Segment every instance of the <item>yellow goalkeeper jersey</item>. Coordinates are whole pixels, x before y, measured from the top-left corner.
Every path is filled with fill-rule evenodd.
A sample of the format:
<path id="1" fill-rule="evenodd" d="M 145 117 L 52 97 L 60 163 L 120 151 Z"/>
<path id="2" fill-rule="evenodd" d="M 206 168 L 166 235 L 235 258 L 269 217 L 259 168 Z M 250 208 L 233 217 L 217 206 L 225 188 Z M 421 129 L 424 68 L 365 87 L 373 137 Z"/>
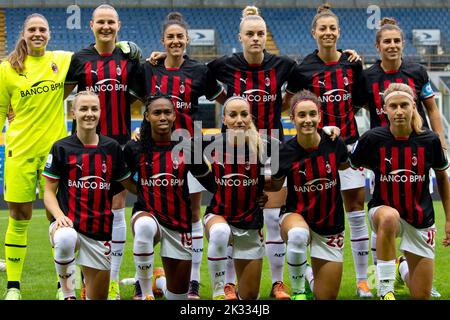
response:
<path id="1" fill-rule="evenodd" d="M 7 112 L 10 104 L 15 115 L 14 119 L 6 130 L 5 145 L 5 157 L 24 157 L 31 158 L 46 155 L 55 141 L 68 135 L 65 122 L 63 101 L 64 95 L 64 81 L 70 65 L 72 52 L 58 51 L 48 51 L 41 57 L 26 56 L 25 67 L 23 73 L 18 73 L 13 69 L 8 61 L 3 61 L 0 66 L 0 129 L 4 126 Z"/>

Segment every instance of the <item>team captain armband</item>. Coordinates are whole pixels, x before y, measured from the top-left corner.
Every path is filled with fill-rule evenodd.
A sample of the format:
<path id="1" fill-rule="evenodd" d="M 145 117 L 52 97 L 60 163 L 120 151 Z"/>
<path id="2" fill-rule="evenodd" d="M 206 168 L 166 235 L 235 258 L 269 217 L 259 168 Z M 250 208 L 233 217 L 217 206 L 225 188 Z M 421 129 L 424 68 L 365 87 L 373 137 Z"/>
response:
<path id="1" fill-rule="evenodd" d="M 420 92 L 421 99 L 426 99 L 431 97 L 434 96 L 434 92 L 429 81 L 422 87 L 421 94 Z"/>

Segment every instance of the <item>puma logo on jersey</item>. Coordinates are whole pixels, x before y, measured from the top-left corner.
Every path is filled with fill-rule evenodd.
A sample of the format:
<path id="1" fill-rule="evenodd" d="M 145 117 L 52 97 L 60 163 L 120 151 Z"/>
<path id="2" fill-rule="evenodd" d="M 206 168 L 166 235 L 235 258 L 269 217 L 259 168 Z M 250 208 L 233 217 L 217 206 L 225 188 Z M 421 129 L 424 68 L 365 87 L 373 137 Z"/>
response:
<path id="1" fill-rule="evenodd" d="M 391 158 L 387 159 L 389 158 L 385 158 L 385 161 L 392 165 L 391 160 L 393 159 Z"/>
<path id="2" fill-rule="evenodd" d="M 98 71 L 96 70 L 91 70 L 91 73 L 95 73 L 93 74 L 98 75 Z"/>
<path id="3" fill-rule="evenodd" d="M 24 78 L 28 79 L 26 74 L 22 73 L 19 73 L 19 76 L 26 77 Z"/>
<path id="4" fill-rule="evenodd" d="M 158 91 L 162 91 L 161 90 L 160 86 L 156 85 L 155 84 L 155 89 L 157 89 Z"/>
<path id="5" fill-rule="evenodd" d="M 82 171 L 83 164 L 76 164 L 76 168 L 77 167 Z"/>
<path id="6" fill-rule="evenodd" d="M 223 166 L 221 167 L 225 168 L 224 164 L 219 161 L 218 161 L 215 163 L 219 166 Z"/>
<path id="7" fill-rule="evenodd" d="M 303 171 L 299 170 L 299 173 L 303 174 L 306 178 L 306 170 Z"/>
<path id="8" fill-rule="evenodd" d="M 247 80 L 247 79 L 240 78 L 240 82 L 241 80 L 245 85 Z"/>
<path id="9" fill-rule="evenodd" d="M 325 80 L 321 81 L 318 81 L 319 85 L 323 85 L 321 86 L 325 87 Z"/>

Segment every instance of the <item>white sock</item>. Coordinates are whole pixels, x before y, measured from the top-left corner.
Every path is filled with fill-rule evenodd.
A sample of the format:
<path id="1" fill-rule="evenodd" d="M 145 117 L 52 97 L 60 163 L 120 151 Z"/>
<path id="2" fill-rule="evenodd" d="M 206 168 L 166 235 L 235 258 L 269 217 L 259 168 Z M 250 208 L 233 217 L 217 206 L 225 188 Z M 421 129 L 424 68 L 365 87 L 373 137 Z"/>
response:
<path id="1" fill-rule="evenodd" d="M 307 265 L 305 272 L 305 279 L 308 281 L 311 291 L 314 292 L 314 278 L 313 271 L 311 266 Z"/>
<path id="2" fill-rule="evenodd" d="M 158 230 L 156 222 L 153 218 L 146 216 L 141 216 L 134 222 L 134 231 L 135 235 L 134 239 L 133 248 L 134 261 L 137 275 L 142 292 L 142 299 L 145 300 L 148 295 L 154 296 L 152 289 L 152 280 L 154 264 L 154 238 Z"/>
<path id="3" fill-rule="evenodd" d="M 202 260 L 203 252 L 203 225 L 200 219 L 199 221 L 192 223 L 192 263 L 190 280 L 192 281 L 194 280 L 200 282 L 200 269 Z"/>
<path id="4" fill-rule="evenodd" d="M 292 290 L 293 294 L 305 293 L 305 271 L 307 262 L 306 258 L 306 254 L 307 246 L 309 239 L 309 232 L 306 228 L 294 227 L 288 231 L 287 252 L 287 259 L 288 269 L 290 277 Z"/>
<path id="5" fill-rule="evenodd" d="M 226 267 L 225 280 L 225 284 L 230 283 L 235 284 L 236 274 L 235 270 L 234 261 L 232 257 L 233 250 L 233 246 L 232 245 L 228 245 L 227 250 L 227 258 Z"/>
<path id="6" fill-rule="evenodd" d="M 208 256 L 208 267 L 210 275 L 211 281 L 211 286 L 213 293 L 213 297 L 224 294 L 224 290 L 225 270 L 227 257 L 226 255 L 227 247 L 231 232 L 229 225 L 225 223 L 217 223 L 212 225 L 209 231 Z"/>
<path id="7" fill-rule="evenodd" d="M 408 264 L 406 260 L 403 260 L 399 265 L 399 272 L 401 277 L 403 281 L 406 281 L 407 275 L 408 277 L 409 269 Z"/>
<path id="8" fill-rule="evenodd" d="M 377 235 L 372 229 L 371 236 L 371 248 L 373 264 L 376 265 L 377 265 L 377 256 L 376 245 Z"/>
<path id="9" fill-rule="evenodd" d="M 112 210 L 114 215 L 112 232 L 111 251 L 111 273 L 110 277 L 112 281 L 117 281 L 119 278 L 119 273 L 123 255 L 126 239 L 126 227 L 125 212 L 125 208 Z"/>
<path id="10" fill-rule="evenodd" d="M 161 276 L 155 280 L 155 284 L 158 289 L 162 290 L 162 291 L 165 297 L 167 289 L 166 282 L 166 278 L 165 276 Z"/>
<path id="11" fill-rule="evenodd" d="M 396 268 L 395 259 L 387 261 L 379 260 L 377 262 L 378 287 L 378 295 L 383 296 L 390 291 L 394 292 L 394 285 Z"/>
<path id="12" fill-rule="evenodd" d="M 53 237 L 54 247 L 54 258 L 55 268 L 58 275 L 64 298 L 72 297 L 76 297 L 75 290 L 76 269 L 75 256 L 75 249 L 78 235 L 75 229 L 67 227 L 63 227 L 56 230 Z"/>
<path id="13" fill-rule="evenodd" d="M 168 290 L 166 290 L 165 295 L 167 300 L 187 300 L 187 297 L 188 293 L 178 294 L 173 293 Z"/>
<path id="14" fill-rule="evenodd" d="M 272 284 L 279 281 L 283 281 L 283 276 L 284 258 L 286 251 L 286 246 L 280 235 L 279 216 L 280 208 L 272 208 L 268 209 L 263 210 L 265 229 L 266 227 L 266 253 L 269 263 L 272 281 Z"/>
<path id="15" fill-rule="evenodd" d="M 366 280 L 367 276 L 369 241 L 368 227 L 366 222 L 365 211 L 354 211 L 347 214 L 350 231 L 351 238 L 350 239 L 351 246 L 354 262 L 357 280 Z"/>

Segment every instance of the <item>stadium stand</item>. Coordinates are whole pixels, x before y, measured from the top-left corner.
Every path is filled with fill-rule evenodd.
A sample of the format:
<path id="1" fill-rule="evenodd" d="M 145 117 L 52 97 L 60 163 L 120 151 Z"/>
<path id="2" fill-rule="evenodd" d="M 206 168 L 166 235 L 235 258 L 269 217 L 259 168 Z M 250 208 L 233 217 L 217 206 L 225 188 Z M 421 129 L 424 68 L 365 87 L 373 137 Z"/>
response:
<path id="1" fill-rule="evenodd" d="M 316 10 L 312 8 L 263 8 L 262 13 L 273 36 L 274 41 L 282 54 L 302 57 L 315 49 L 315 44 L 310 34 L 311 22 Z M 240 8 L 173 8 L 183 13 L 191 28 L 198 29 L 215 29 L 217 36 L 217 54 L 226 54 L 239 50 L 240 45 L 237 39 L 238 26 L 240 21 Z M 412 43 L 412 29 L 440 29 L 445 51 L 450 43 L 450 20 L 445 17 L 450 16 L 450 8 L 388 8 L 381 11 L 381 16 L 391 16 L 396 18 L 405 32 L 406 45 L 405 52 L 406 56 L 415 59 L 420 59 L 419 54 Z M 152 51 L 161 49 L 160 38 L 161 21 L 172 8 L 118 8 L 119 14 L 123 23 L 120 38 L 134 41 L 139 44 L 146 54 Z M 93 8 L 82 8 L 80 29 L 67 29 L 67 22 L 68 15 L 64 8 L 44 8 L 37 11 L 48 17 L 53 35 L 48 49 L 62 49 L 75 51 L 93 41 L 89 26 L 89 21 Z M 365 8 L 336 8 L 335 12 L 340 17 L 342 34 L 339 47 L 346 48 L 353 48 L 363 55 L 375 59 L 377 54 L 374 44 L 375 30 L 367 28 L 367 22 L 368 14 Z M 26 16 L 37 10 L 32 8 L 5 8 L 7 34 L 6 41 L 8 52 L 12 49 L 15 43 L 17 35 Z"/>

